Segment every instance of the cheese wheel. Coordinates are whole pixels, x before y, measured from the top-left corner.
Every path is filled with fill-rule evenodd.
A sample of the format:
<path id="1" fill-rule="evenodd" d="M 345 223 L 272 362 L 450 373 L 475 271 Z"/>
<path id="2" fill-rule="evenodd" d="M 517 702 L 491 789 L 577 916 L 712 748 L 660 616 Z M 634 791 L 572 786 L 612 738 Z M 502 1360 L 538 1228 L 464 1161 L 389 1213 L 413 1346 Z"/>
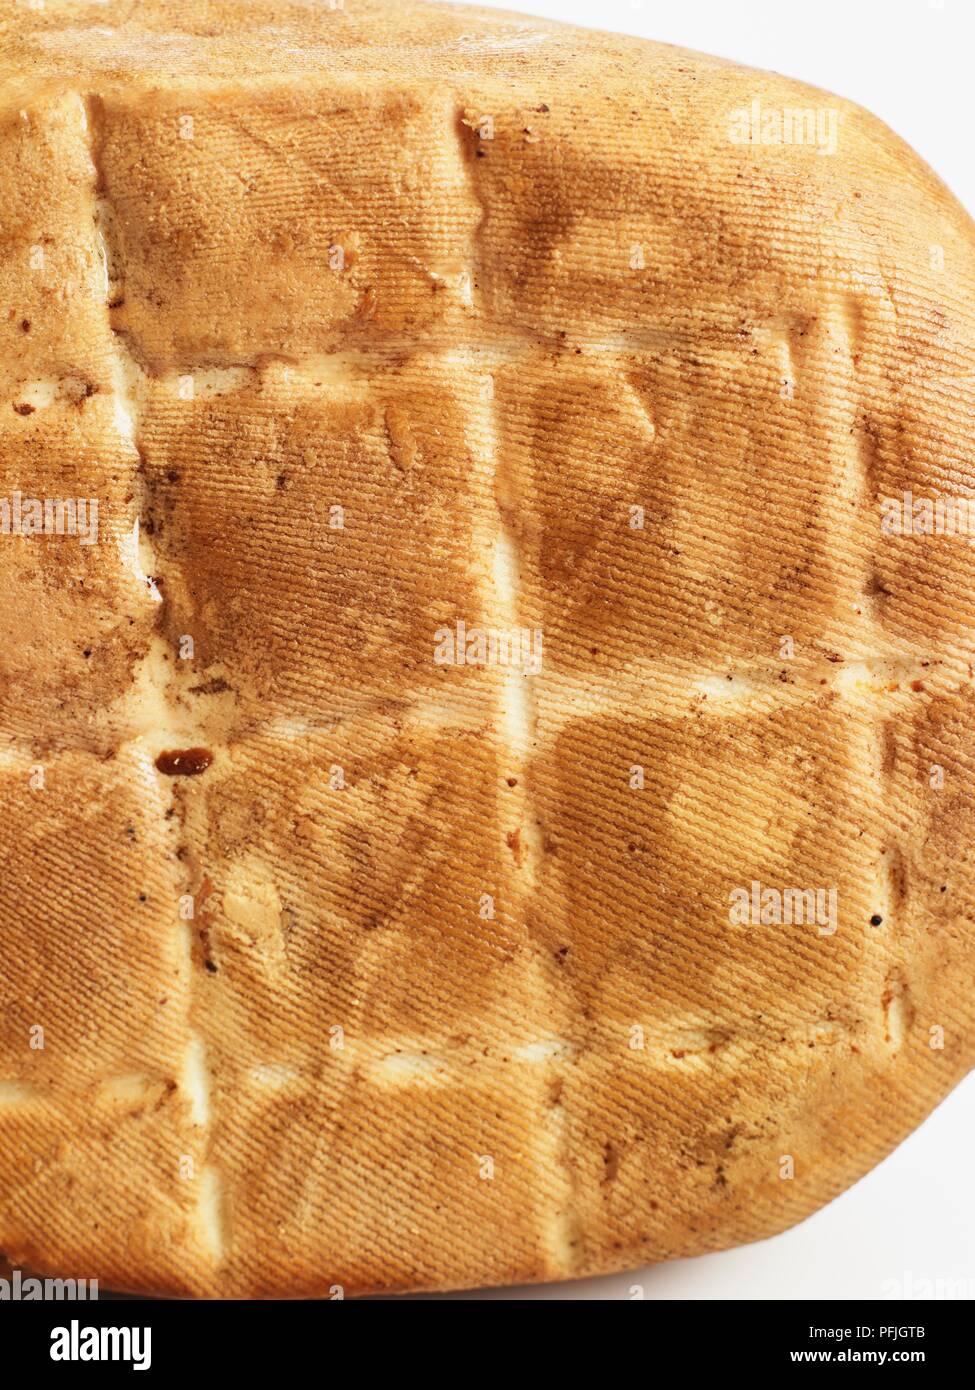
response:
<path id="1" fill-rule="evenodd" d="M 975 558 L 967 516 L 975 478 L 975 228 L 948 190 L 902 141 L 858 106 L 799 83 L 679 49 L 486 10 L 389 0 L 51 0 L 0 19 L 0 1249 L 14 1264 L 122 1290 L 207 1296 L 320 1295 L 562 1280 L 723 1248 L 779 1233 L 843 1191 L 913 1129 L 972 1065 L 975 897 Z"/>

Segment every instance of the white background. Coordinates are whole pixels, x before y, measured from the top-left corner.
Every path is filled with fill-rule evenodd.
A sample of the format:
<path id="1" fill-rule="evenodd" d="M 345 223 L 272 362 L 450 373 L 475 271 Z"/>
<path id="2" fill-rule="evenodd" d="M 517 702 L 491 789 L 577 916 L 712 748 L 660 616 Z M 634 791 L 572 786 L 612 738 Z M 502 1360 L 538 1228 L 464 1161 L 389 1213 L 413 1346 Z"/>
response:
<path id="1" fill-rule="evenodd" d="M 817 84 L 872 109 L 922 154 L 969 209 L 975 214 L 975 0 L 742 0 L 524 0 L 524 4 L 479 0 L 480 4 L 626 33 L 701 50 Z M 757 1245 L 603 1279 L 520 1291 L 524 1298 L 628 1299 L 633 1284 L 642 1284 L 645 1298 L 890 1298 L 893 1285 L 908 1296 L 923 1280 L 966 1281 L 971 1296 L 975 1291 L 975 1073 L 892 1156 L 833 1204 L 788 1233 Z M 511 1297 L 510 1290 L 453 1297 Z"/>

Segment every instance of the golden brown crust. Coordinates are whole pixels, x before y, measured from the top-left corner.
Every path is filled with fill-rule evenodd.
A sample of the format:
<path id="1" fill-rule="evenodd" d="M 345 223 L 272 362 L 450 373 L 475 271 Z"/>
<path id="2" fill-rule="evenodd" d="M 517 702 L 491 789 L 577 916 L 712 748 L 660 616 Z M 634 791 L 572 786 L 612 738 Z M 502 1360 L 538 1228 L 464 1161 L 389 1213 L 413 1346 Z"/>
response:
<path id="1" fill-rule="evenodd" d="M 584 1275 L 755 1240 L 797 1222 L 870 1169 L 971 1067 L 974 551 L 958 538 L 882 536 L 878 499 L 971 489 L 975 376 L 975 230 L 948 191 L 902 142 L 860 108 L 797 83 L 680 50 L 489 11 L 415 3 L 49 2 L 0 22 L 0 290 L 0 492 L 98 498 L 100 543 L 0 536 L 0 1248 L 15 1262 L 128 1290 L 241 1296 L 468 1286 Z M 543 670 L 434 664 L 435 632 L 456 622 L 543 630 Z M 731 925 L 729 890 L 752 883 L 837 889 L 838 927 Z M 836 150 L 733 141 L 730 115 L 753 104 L 834 114 Z M 160 754 L 203 749 L 189 778 Z"/>

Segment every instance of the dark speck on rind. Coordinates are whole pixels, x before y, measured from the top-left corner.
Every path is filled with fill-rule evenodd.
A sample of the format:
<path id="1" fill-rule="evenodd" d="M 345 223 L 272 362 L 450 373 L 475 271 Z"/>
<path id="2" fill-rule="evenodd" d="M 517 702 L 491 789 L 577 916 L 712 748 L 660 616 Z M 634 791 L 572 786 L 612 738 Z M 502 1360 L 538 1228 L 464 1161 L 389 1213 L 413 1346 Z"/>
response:
<path id="1" fill-rule="evenodd" d="M 870 924 L 873 926 L 878 926 L 882 924 L 884 918 L 879 914 L 874 913 L 870 919 Z"/>
<path id="2" fill-rule="evenodd" d="M 156 768 L 166 776 L 194 776 L 203 772 L 212 764 L 213 756 L 209 750 L 202 748 L 191 748 L 182 750 L 165 750 L 158 755 L 155 761 Z"/>

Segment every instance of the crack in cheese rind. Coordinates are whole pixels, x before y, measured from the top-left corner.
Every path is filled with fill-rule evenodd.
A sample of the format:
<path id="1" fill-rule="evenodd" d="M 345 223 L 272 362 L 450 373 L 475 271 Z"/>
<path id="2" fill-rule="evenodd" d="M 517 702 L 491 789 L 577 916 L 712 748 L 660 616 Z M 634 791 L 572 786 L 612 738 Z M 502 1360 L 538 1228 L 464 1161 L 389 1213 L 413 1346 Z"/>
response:
<path id="1" fill-rule="evenodd" d="M 102 107 L 100 98 L 79 98 L 80 125 L 90 153 L 94 186 L 93 217 L 95 240 L 104 273 L 105 306 L 114 348 L 110 369 L 114 419 L 118 435 L 130 449 L 135 462 L 131 477 L 135 515 L 131 533 L 119 542 L 119 556 L 155 605 L 164 603 L 157 582 L 161 577 L 161 564 L 144 519 L 151 514 L 151 498 L 144 469 L 140 439 L 140 422 L 148 387 L 144 370 L 129 349 L 125 336 L 114 329 L 111 307 L 125 294 L 124 262 L 118 245 L 115 213 L 107 194 L 100 154 Z M 186 721 L 173 702 L 174 661 L 157 632 L 138 667 L 130 692 L 124 701 L 125 714 L 137 746 L 144 775 L 157 778 L 154 755 L 168 747 L 179 746 L 187 736 Z M 190 1032 L 180 1082 L 189 1106 L 190 1123 L 203 1134 L 202 1143 L 187 1136 L 187 1150 L 205 1151 L 210 1123 L 210 1080 L 203 1040 L 196 1032 Z M 222 1258 L 225 1245 L 220 1175 L 209 1164 L 199 1175 L 194 1171 L 185 1178 L 198 1184 L 197 1222 L 201 1240 L 214 1260 Z M 197 967 L 191 924 L 179 911 L 182 895 L 172 903 L 173 931 L 183 943 L 186 984 L 186 1017 L 189 1024 L 193 1015 L 193 980 Z M 166 828 L 170 843 L 180 835 L 179 822 Z M 177 795 L 171 805 L 179 817 L 184 803 Z M 192 888 L 193 880 L 184 869 L 184 889 Z M 173 1155 L 174 1167 L 182 1160 Z"/>

